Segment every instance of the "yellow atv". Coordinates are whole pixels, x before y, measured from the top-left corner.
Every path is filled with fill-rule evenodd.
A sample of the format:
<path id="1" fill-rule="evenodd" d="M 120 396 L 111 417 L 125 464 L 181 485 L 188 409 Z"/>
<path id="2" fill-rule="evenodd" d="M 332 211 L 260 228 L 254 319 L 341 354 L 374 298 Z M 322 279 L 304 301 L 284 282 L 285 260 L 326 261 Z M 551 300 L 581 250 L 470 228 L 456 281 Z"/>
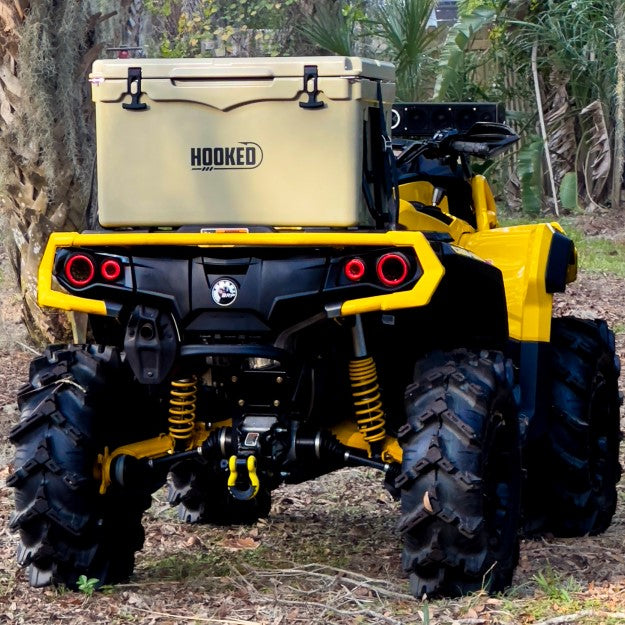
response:
<path id="1" fill-rule="evenodd" d="M 604 322 L 552 317 L 552 297 L 576 277 L 576 249 L 556 223 L 499 228 L 495 201 L 484 177 L 470 173 L 469 156 L 494 156 L 517 138 L 506 126 L 486 121 L 467 129 L 439 128 L 422 140 L 390 141 L 393 66 L 365 59 L 312 57 L 283 59 L 197 59 L 97 61 L 91 77 L 96 108 L 98 151 L 98 217 L 84 233 L 53 233 L 45 251 L 39 274 L 39 304 L 89 315 L 89 332 L 74 345 L 51 347 L 31 364 L 29 384 L 19 393 L 21 419 L 10 434 L 17 451 L 9 484 L 16 489 L 11 527 L 19 531 L 18 563 L 29 568 L 31 585 L 76 584 L 81 574 L 107 585 L 128 578 L 143 540 L 141 517 L 156 489 L 168 482 L 170 501 L 189 522 L 250 523 L 270 512 L 271 492 L 283 483 L 300 483 L 345 466 L 370 466 L 381 471 L 386 488 L 402 502 L 399 526 L 404 542 L 403 565 L 415 596 L 501 589 L 510 583 L 517 559 L 519 530 L 574 536 L 605 531 L 614 513 L 619 467 L 618 367 L 612 334 Z"/>

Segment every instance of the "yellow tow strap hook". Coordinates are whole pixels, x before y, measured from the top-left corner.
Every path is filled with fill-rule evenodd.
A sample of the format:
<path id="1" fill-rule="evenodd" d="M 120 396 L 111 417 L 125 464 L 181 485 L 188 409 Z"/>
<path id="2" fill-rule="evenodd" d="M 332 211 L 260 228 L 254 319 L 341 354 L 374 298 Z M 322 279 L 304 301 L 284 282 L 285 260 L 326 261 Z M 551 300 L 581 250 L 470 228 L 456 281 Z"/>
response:
<path id="1" fill-rule="evenodd" d="M 260 485 L 256 469 L 257 464 L 255 456 L 249 456 L 241 458 L 234 455 L 229 458 L 228 465 L 229 470 L 228 485 L 228 489 L 230 493 L 235 499 L 245 501 L 253 499 L 257 495 Z M 247 488 L 242 488 L 240 483 L 242 480 L 249 481 Z M 241 479 L 238 475 L 241 474 Z"/>

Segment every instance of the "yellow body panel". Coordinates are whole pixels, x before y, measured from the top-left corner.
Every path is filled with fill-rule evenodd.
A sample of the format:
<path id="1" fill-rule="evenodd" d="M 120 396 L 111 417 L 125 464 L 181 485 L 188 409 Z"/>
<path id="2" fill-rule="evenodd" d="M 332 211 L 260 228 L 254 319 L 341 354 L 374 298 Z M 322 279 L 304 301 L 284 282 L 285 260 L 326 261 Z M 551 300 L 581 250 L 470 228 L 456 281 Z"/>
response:
<path id="1" fill-rule="evenodd" d="M 444 269 L 422 232 L 392 231 L 381 233 L 315 233 L 290 231 L 274 233 L 207 232 L 203 233 L 138 233 L 128 232 L 97 234 L 55 233 L 51 235 L 39 269 L 38 299 L 39 305 L 94 314 L 107 315 L 105 302 L 62 293 L 53 289 L 53 268 L 57 248 L 151 246 L 254 247 L 328 246 L 342 248 L 348 246 L 408 246 L 414 249 L 424 272 L 412 290 L 342 302 L 340 314 L 346 316 L 362 313 L 424 306 L 429 302 L 444 274 Z"/>
<path id="2" fill-rule="evenodd" d="M 558 223 L 528 225 L 502 228 L 498 227 L 496 203 L 486 178 L 476 175 L 471 178 L 472 201 L 476 219 L 477 231 L 464 221 L 456 218 L 448 225 L 435 218 L 415 210 L 409 201 L 418 201 L 427 205 L 431 204 L 433 185 L 424 181 L 407 183 L 400 186 L 400 222 L 405 228 L 425 231 L 448 232 L 459 248 L 472 253 L 499 268 L 502 272 L 507 302 L 509 331 L 511 338 L 524 341 L 549 341 L 551 324 L 553 296 L 546 292 L 545 277 L 551 243 L 554 233 L 564 231 Z M 566 279 L 568 284 L 576 279 L 577 265 L 576 261 L 568 267 Z M 448 206 L 445 200 L 441 205 L 442 212 L 448 213 Z"/>
<path id="3" fill-rule="evenodd" d="M 413 181 L 401 185 L 399 190 L 400 200 L 400 212 L 399 223 L 411 230 L 436 231 L 447 231 L 457 241 L 462 233 L 476 230 L 463 220 L 455 218 L 453 222 L 448 226 L 441 221 L 417 211 L 411 206 L 409 202 L 418 202 L 426 206 L 431 206 L 434 187 L 429 181 Z M 475 214 L 478 231 L 489 230 L 498 226 L 496 203 L 491 189 L 485 177 L 481 175 L 475 175 L 471 179 L 472 202 Z M 450 211 L 447 197 L 444 197 L 438 206 L 443 214 L 453 217 Z"/>
<path id="4" fill-rule="evenodd" d="M 427 206 L 431 206 L 432 202 L 434 187 L 430 182 L 424 181 L 414 181 L 400 185 L 400 198 L 408 202 L 417 202 Z M 447 197 L 444 197 L 438 206 L 444 214 L 450 215 Z"/>
<path id="5" fill-rule="evenodd" d="M 549 341 L 551 324 L 553 295 L 546 292 L 545 275 L 551 242 L 556 229 L 552 224 L 538 224 L 534 225 L 506 227 L 464 235 L 459 242 L 461 246 L 502 270 L 507 302 L 510 338 L 523 341 Z"/>
<path id="6" fill-rule="evenodd" d="M 55 255 L 57 248 L 70 247 L 73 243 L 75 233 L 52 233 L 42 258 L 38 271 L 38 305 L 71 311 L 83 312 L 90 314 L 103 315 L 107 314 L 105 302 L 97 300 L 75 296 L 62 292 L 53 290 L 52 286 Z"/>
<path id="7" fill-rule="evenodd" d="M 434 217 L 419 211 L 411 204 L 404 199 L 400 199 L 399 206 L 399 221 L 400 225 L 412 231 L 435 232 L 442 232 L 449 233 L 454 240 L 458 240 L 464 233 L 470 233 L 476 231 L 467 222 L 449 215 L 448 217 L 452 220 L 449 225 Z"/>
<path id="8" fill-rule="evenodd" d="M 489 230 L 498 226 L 497 213 L 496 205 L 492 191 L 485 177 L 481 175 L 474 175 L 471 180 L 472 196 L 476 219 L 476 223 L 478 231 Z"/>

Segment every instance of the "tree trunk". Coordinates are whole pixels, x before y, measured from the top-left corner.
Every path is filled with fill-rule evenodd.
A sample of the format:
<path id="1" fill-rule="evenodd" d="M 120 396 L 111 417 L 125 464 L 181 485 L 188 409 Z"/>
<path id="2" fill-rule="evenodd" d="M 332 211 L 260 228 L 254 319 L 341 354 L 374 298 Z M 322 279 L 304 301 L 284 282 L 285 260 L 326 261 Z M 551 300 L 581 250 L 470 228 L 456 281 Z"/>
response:
<path id="1" fill-rule="evenodd" d="M 70 0 L 0 0 L 0 153 L 1 206 L 10 227 L 6 244 L 23 299 L 23 318 L 34 340 L 43 343 L 67 338 L 69 327 L 64 312 L 40 309 L 36 300 L 38 266 L 49 235 L 52 231 L 81 229 L 89 196 L 94 157 L 91 105 L 87 75 L 94 60 L 103 54 L 105 43 L 97 41 L 98 25 L 116 13 L 103 14 L 90 11 L 89 3 Z M 119 9 L 120 2 L 110 2 Z"/>
<path id="2" fill-rule="evenodd" d="M 127 6 L 124 22 L 124 33 L 122 39 L 122 44 L 129 46 L 142 47 L 146 25 L 144 4 L 143 0 L 123 0 Z"/>
<path id="3" fill-rule="evenodd" d="M 615 91 L 616 104 L 615 121 L 614 168 L 613 173 L 611 197 L 612 209 L 621 209 L 621 194 L 625 169 L 625 5 L 621 2 L 615 2 L 616 45 L 617 67 L 617 79 Z"/>

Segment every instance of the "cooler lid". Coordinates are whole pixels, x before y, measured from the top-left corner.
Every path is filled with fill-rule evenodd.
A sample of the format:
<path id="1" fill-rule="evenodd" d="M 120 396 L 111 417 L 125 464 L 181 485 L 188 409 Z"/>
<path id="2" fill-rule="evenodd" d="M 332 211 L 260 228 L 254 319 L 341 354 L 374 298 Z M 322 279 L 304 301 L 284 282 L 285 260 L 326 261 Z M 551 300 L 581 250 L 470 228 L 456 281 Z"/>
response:
<path id="1" fill-rule="evenodd" d="M 233 58 L 149 59 L 132 59 L 98 60 L 94 63 L 90 79 L 127 79 L 129 67 L 141 67 L 142 79 L 237 79 L 270 79 L 284 77 L 303 77 L 305 66 L 316 66 L 319 77 L 350 77 L 355 76 L 390 81 L 395 80 L 395 69 L 393 64 L 366 58 L 337 56 L 320 56 L 318 57 L 267 57 Z"/>

